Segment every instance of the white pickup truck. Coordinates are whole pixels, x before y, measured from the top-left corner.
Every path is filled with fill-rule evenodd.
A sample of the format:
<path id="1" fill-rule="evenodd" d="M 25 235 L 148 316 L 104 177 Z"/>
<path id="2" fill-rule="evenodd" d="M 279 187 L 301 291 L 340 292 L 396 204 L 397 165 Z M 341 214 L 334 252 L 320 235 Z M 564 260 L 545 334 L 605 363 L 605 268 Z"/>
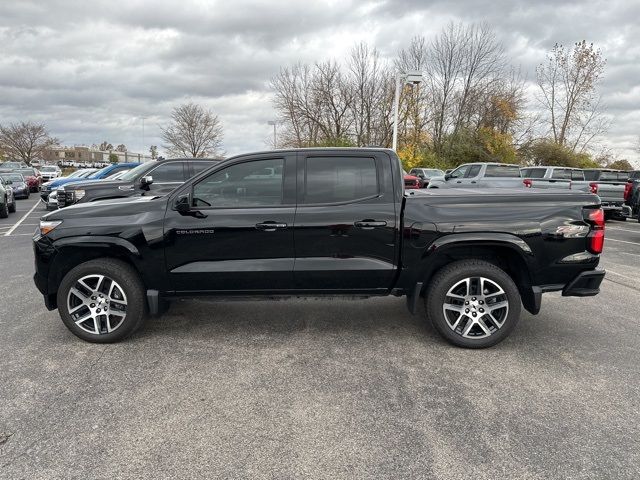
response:
<path id="1" fill-rule="evenodd" d="M 593 193 L 598 195 L 601 200 L 606 219 L 614 218 L 621 220 L 626 220 L 631 214 L 631 208 L 625 204 L 625 189 L 631 172 L 611 169 L 584 169 L 584 180 L 574 181 L 571 182 L 571 189 Z"/>

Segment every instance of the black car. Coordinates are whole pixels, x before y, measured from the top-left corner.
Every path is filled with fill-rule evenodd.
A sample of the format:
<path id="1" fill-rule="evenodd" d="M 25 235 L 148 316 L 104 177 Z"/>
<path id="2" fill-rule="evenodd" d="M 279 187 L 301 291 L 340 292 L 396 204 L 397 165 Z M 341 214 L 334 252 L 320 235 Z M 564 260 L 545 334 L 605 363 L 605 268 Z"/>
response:
<path id="1" fill-rule="evenodd" d="M 121 176 L 116 180 L 103 180 L 95 182 L 77 182 L 65 185 L 58 190 L 57 197 L 58 207 L 60 208 L 79 203 L 85 203 L 100 200 L 126 197 L 144 194 L 161 195 L 168 193 L 187 180 L 220 161 L 219 159 L 189 159 L 171 159 L 144 163 L 132 169 Z"/>
<path id="2" fill-rule="evenodd" d="M 404 191 L 402 168 L 395 152 L 386 149 L 334 148 L 273 151 L 238 156 L 211 167 L 164 196 L 143 196 L 79 205 L 44 215 L 33 239 L 36 261 L 35 282 L 49 309 L 57 308 L 65 325 L 77 336 L 91 342 L 115 342 L 140 328 L 147 312 L 160 313 L 169 298 L 206 294 L 227 297 L 319 296 L 406 296 L 408 308 L 413 314 L 422 298 L 428 317 L 444 338 L 458 346 L 478 348 L 494 345 L 508 336 L 518 321 L 522 305 L 533 314 L 538 314 L 544 292 L 561 291 L 564 296 L 596 296 L 605 273 L 597 268 L 604 241 L 604 216 L 598 196 L 589 193 L 554 190 L 523 192 L 503 189 L 445 189 Z"/>
<path id="3" fill-rule="evenodd" d="M 10 182 L 9 184 L 13 190 L 14 198 L 19 199 L 28 199 L 30 196 L 30 190 L 26 180 L 25 179 L 22 174 L 13 172 L 9 173 L 0 173 L 0 177 L 6 182 Z"/>

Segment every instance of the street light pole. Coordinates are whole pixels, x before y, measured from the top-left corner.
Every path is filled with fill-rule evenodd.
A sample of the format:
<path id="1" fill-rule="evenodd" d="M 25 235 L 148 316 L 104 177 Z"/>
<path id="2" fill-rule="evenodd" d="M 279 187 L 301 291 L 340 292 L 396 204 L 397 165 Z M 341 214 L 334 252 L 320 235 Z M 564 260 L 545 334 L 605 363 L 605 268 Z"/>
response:
<path id="1" fill-rule="evenodd" d="M 277 124 L 278 122 L 274 120 L 270 120 L 269 122 L 268 120 L 268 124 L 273 126 L 273 141 L 274 149 L 278 148 L 277 147 Z"/>
<path id="2" fill-rule="evenodd" d="M 144 117 L 141 117 L 142 121 L 142 156 L 144 157 L 145 139 L 145 135 L 144 124 L 146 117 L 142 116 Z"/>
<path id="3" fill-rule="evenodd" d="M 395 152 L 397 149 L 398 124 L 399 110 L 399 101 L 401 85 L 403 86 L 407 84 L 417 85 L 422 82 L 422 73 L 415 71 L 409 72 L 400 72 L 396 74 L 396 80 L 394 100 L 394 120 L 392 144 L 392 148 Z"/>

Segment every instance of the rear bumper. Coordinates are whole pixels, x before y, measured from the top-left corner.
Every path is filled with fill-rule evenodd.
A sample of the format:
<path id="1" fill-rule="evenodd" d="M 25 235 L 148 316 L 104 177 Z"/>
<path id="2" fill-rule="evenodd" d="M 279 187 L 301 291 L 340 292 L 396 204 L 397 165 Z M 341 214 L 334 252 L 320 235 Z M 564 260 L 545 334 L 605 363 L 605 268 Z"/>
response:
<path id="1" fill-rule="evenodd" d="M 558 284 L 538 286 L 534 286 L 529 290 L 524 290 L 522 298 L 523 304 L 528 311 L 534 315 L 540 312 L 543 293 L 561 291 L 563 296 L 574 296 L 581 297 L 597 295 L 600 291 L 600 285 L 606 274 L 605 270 L 597 268 L 595 269 L 582 272 L 567 284 Z"/>
<path id="2" fill-rule="evenodd" d="M 605 270 L 601 269 L 594 269 L 596 270 L 586 271 L 581 273 L 563 288 L 562 293 L 563 296 L 576 296 L 580 297 L 597 295 L 600 291 L 600 285 L 605 276 Z"/>

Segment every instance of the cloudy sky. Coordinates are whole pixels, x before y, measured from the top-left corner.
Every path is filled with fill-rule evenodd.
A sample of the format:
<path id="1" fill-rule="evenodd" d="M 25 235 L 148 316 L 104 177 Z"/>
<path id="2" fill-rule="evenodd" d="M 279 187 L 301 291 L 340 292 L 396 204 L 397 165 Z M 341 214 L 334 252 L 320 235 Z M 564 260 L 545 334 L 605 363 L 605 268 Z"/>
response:
<path id="1" fill-rule="evenodd" d="M 343 57 L 356 42 L 365 41 L 377 47 L 383 56 L 391 58 L 416 35 L 433 36 L 450 21 L 489 22 L 504 43 L 508 54 L 531 82 L 535 77 L 535 66 L 544 60 L 546 52 L 557 42 L 569 45 L 583 38 L 601 48 L 608 62 L 601 92 L 612 124 L 601 144 L 640 166 L 638 147 L 640 132 L 640 6 L 639 0 L 440 0 L 353 1 L 345 0 L 233 1 L 39 0 L 0 0 L 0 123 L 26 119 L 44 122 L 65 144 L 124 143 L 134 152 L 153 144 L 161 145 L 159 126 L 165 123 L 172 107 L 189 100 L 207 105 L 220 116 L 225 130 L 224 148 L 230 154 L 266 148 L 272 130 L 267 122 L 274 117 L 268 81 L 281 67 L 297 61 L 309 62 Z M 141 118 L 146 117 L 144 144 Z"/>

